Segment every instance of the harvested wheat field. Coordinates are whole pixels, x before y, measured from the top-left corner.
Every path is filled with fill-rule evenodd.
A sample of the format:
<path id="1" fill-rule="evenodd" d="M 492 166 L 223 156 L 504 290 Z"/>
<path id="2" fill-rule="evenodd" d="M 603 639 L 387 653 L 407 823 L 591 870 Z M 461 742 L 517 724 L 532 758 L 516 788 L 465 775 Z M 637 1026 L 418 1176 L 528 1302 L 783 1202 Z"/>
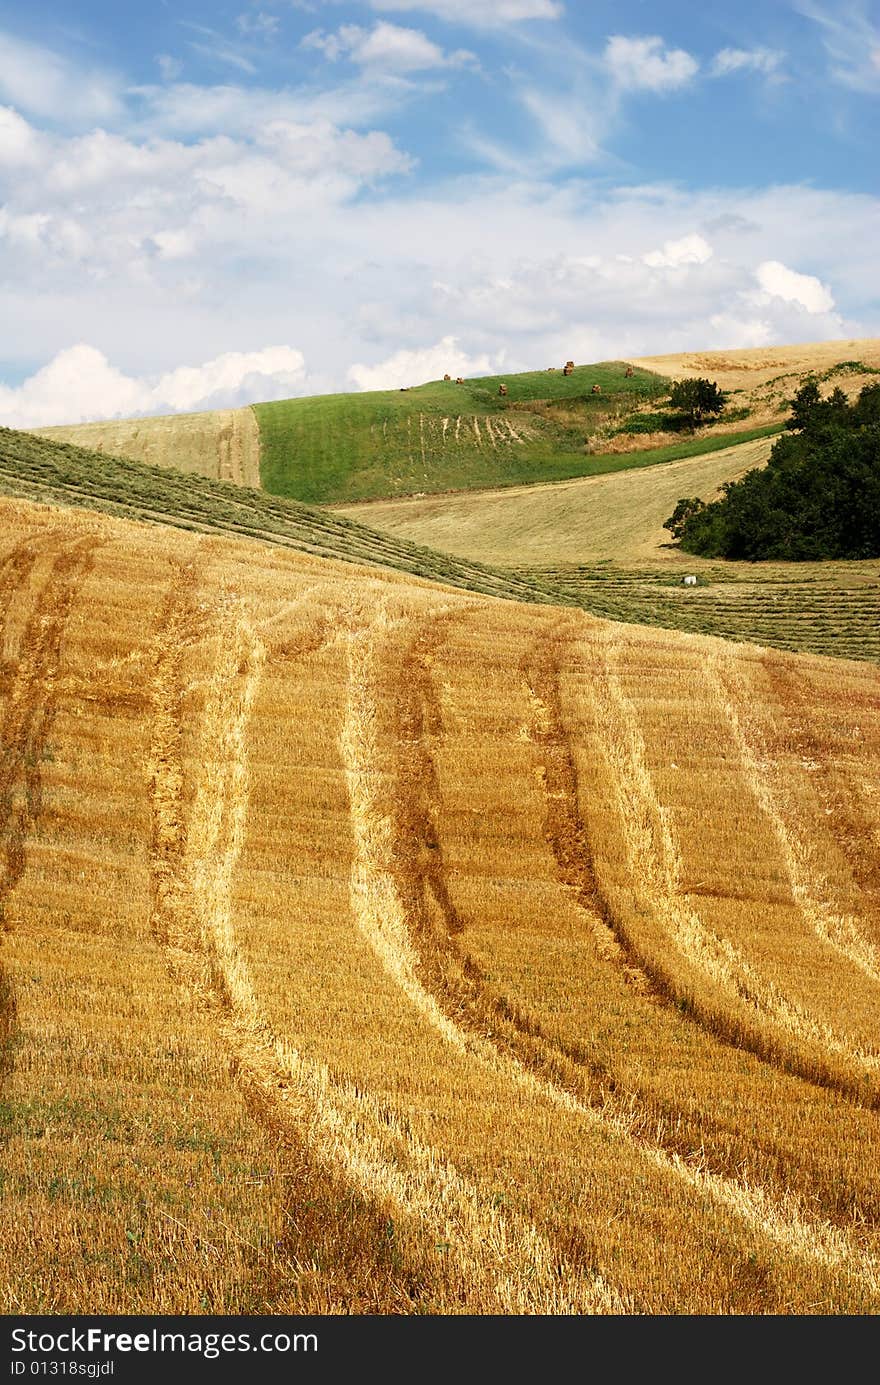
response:
<path id="1" fill-rule="evenodd" d="M 709 376 L 740 403 L 746 404 L 755 420 L 772 417 L 809 377 L 825 383 L 827 391 L 836 386 L 852 397 L 865 385 L 880 379 L 880 338 L 863 338 L 728 350 L 688 352 L 645 357 L 633 362 L 636 366 L 678 379 Z"/>
<path id="2" fill-rule="evenodd" d="M 260 441 L 257 420 L 251 407 L 207 412 L 138 418 L 95 423 L 54 426 L 33 431 L 43 437 L 116 456 L 253 487 L 260 486 Z"/>
<path id="3" fill-rule="evenodd" d="M 2 1029 L 2 1312 L 13 1313 L 842 1314 L 880 1311 L 880 1175 L 876 1158 L 880 1079 L 880 669 L 604 621 L 577 610 L 529 607 L 275 548 L 6 499 L 0 502 L 2 617 Z"/>

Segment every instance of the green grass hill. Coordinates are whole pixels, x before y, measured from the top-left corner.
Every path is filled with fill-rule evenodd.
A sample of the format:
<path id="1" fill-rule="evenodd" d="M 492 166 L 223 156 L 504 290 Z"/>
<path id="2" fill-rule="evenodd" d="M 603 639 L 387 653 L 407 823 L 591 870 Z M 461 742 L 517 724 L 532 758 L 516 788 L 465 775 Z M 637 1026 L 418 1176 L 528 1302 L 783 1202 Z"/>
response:
<path id="1" fill-rule="evenodd" d="M 266 491 L 314 503 L 343 503 L 369 499 L 563 479 L 589 472 L 588 440 L 599 430 L 622 422 L 642 406 L 669 393 L 667 378 L 638 368 L 628 378 L 624 361 L 577 367 L 569 377 L 559 370 L 467 379 L 464 383 L 435 381 L 408 389 L 300 398 L 255 405 L 261 440 L 261 484 Z M 498 393 L 503 383 L 508 395 Z"/>

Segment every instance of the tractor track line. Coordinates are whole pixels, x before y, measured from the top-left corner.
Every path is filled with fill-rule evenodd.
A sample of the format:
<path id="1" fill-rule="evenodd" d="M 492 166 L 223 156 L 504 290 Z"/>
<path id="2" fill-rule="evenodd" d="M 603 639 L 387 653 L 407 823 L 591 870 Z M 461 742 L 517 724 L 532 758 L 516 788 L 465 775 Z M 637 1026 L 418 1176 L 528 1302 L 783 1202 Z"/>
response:
<path id="1" fill-rule="evenodd" d="M 504 998 L 486 991 L 481 970 L 462 950 L 456 940 L 462 926 L 442 879 L 442 855 L 429 801 L 438 788 L 433 760 L 417 743 L 437 714 L 419 698 L 419 678 L 412 659 L 394 677 L 394 687 L 406 689 L 397 722 L 402 761 L 389 769 L 387 752 L 378 753 L 383 696 L 393 698 L 381 676 L 382 653 L 396 623 L 381 613 L 375 629 L 352 632 L 350 647 L 349 706 L 342 743 L 355 817 L 360 819 L 354 880 L 355 908 L 362 930 L 386 968 L 418 1010 L 455 1047 L 517 1085 L 626 1141 L 657 1167 L 733 1212 L 753 1229 L 796 1256 L 857 1276 L 875 1292 L 880 1288 L 880 1263 L 854 1245 L 839 1228 L 824 1220 L 802 1218 L 795 1197 L 776 1202 L 763 1191 L 686 1160 L 679 1154 L 633 1133 L 634 1113 L 617 1108 L 612 1092 L 595 1085 L 596 1073 L 587 1073 L 587 1093 L 575 1058 L 561 1049 L 549 1053 L 545 1035 Z M 425 909 L 428 890 L 438 905 L 447 937 L 441 940 Z M 425 656 L 433 637 L 423 637 L 414 661 Z M 387 810 L 390 802 L 403 804 L 399 814 Z"/>
<path id="2" fill-rule="evenodd" d="M 214 1011 L 220 1010 L 221 1028 L 237 1060 L 240 1078 L 273 1129 L 284 1129 L 380 1208 L 389 1206 L 423 1238 L 429 1234 L 449 1245 L 469 1283 L 505 1313 L 627 1312 L 627 1304 L 603 1283 L 573 1281 L 553 1250 L 529 1224 L 491 1207 L 436 1151 L 417 1142 L 394 1114 L 351 1086 L 334 1080 L 324 1066 L 303 1057 L 291 1044 L 274 1033 L 259 1004 L 233 931 L 231 887 L 247 821 L 246 728 L 264 657 L 263 646 L 247 622 L 232 610 L 218 615 L 219 655 L 204 712 L 200 777 L 188 823 L 183 821 L 182 768 L 174 752 L 178 740 L 180 645 L 175 606 L 156 653 L 155 732 L 151 770 L 155 831 L 154 868 L 159 915 L 155 931 L 175 953 L 189 953 L 190 967 Z M 177 916 L 175 929 L 161 912 Z"/>
<path id="3" fill-rule="evenodd" d="M 748 1012 L 742 1018 L 700 998 L 689 988 L 683 988 L 666 963 L 651 958 L 617 918 L 617 935 L 659 991 L 717 1037 L 803 1079 L 835 1091 L 870 1110 L 880 1107 L 876 1078 L 880 1056 L 846 1043 L 755 971 L 732 943 L 718 936 L 703 923 L 679 890 L 680 863 L 670 827 L 647 768 L 645 747 L 634 706 L 621 685 L 611 646 L 613 635 L 607 630 L 595 634 L 600 690 L 591 683 L 589 695 L 628 850 L 633 878 L 645 881 L 649 902 L 667 937 L 686 962 Z M 816 1054 L 799 1052 L 791 1040 L 815 1046 Z"/>
<path id="4" fill-rule="evenodd" d="M 58 707 L 59 693 L 57 685 L 62 640 L 77 588 L 92 566 L 100 540 L 90 536 L 64 545 L 56 555 L 26 621 L 21 639 L 18 663 L 8 691 L 0 736 L 0 937 L 11 928 L 7 910 L 9 897 L 24 874 L 27 862 L 27 840 L 42 812 L 42 757 Z M 0 638 L 4 632 L 10 604 L 31 573 L 38 556 L 55 535 L 53 530 L 36 547 L 27 539 L 12 551 L 0 575 Z M 0 965 L 0 1092 L 12 1071 L 18 1028 L 17 1002 L 14 985 L 6 970 Z"/>
<path id="5" fill-rule="evenodd" d="M 876 941 L 863 936 L 857 947 L 876 979 L 880 966 L 880 834 L 876 834 L 875 850 L 865 840 L 871 836 L 870 826 L 857 810 L 865 804 L 861 784 L 852 782 L 852 771 L 848 772 L 843 782 L 838 779 L 828 758 L 827 748 L 811 729 L 811 708 L 802 684 L 787 667 L 765 658 L 762 665 L 784 716 L 786 744 L 791 745 L 797 756 L 811 767 L 810 781 L 825 811 L 828 834 L 843 856 L 854 881 L 864 898 Z M 786 802 L 786 786 L 784 778 L 775 766 L 774 790 L 779 799 L 781 813 L 788 822 L 796 822 L 797 816 Z M 761 768 L 768 760 L 765 732 L 752 726 L 752 757 Z M 880 707 L 880 691 L 878 687 L 877 703 Z"/>

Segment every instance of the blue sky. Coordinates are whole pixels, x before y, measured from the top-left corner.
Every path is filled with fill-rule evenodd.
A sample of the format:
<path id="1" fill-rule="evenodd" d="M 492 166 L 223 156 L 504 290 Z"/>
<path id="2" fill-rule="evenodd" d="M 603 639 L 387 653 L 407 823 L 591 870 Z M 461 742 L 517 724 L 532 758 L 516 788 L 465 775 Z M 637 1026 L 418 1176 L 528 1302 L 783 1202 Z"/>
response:
<path id="1" fill-rule="evenodd" d="M 538 367 L 555 362 L 880 334 L 877 163 L 880 7 L 865 0 L 750 0 L 734 5 L 556 0 L 236 0 L 229 4 L 44 0 L 38 7 L 0 2 L 0 316 L 7 326 L 0 349 L 0 421 L 20 425 L 231 404 L 284 395 L 412 383 L 441 374 Z"/>

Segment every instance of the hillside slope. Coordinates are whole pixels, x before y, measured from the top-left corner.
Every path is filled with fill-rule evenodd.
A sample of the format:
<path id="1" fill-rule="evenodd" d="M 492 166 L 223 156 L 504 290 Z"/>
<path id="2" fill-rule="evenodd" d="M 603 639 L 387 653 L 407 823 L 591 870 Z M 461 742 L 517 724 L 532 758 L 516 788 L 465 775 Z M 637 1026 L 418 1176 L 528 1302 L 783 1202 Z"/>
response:
<path id="1" fill-rule="evenodd" d="M 745 442 L 758 428 L 779 425 L 788 401 L 809 372 L 816 373 L 828 389 L 837 384 L 850 392 L 880 376 L 880 340 L 867 339 L 729 352 L 687 353 L 638 361 L 629 377 L 624 361 L 577 366 L 569 377 L 557 368 L 454 382 L 436 381 L 410 389 L 296 398 L 243 409 L 33 430 L 43 435 L 111 454 L 265 488 L 268 492 L 315 503 L 335 503 L 560 480 L 669 458 L 653 449 L 671 446 L 675 457 L 737 437 Z M 672 377 L 711 374 L 729 394 L 727 412 L 694 440 L 669 431 L 662 402 Z"/>
<path id="2" fill-rule="evenodd" d="M 70 443 L 87 449 L 154 465 L 173 467 L 177 470 L 253 487 L 260 486 L 260 445 L 259 430 L 253 410 L 248 408 L 53 427 L 33 431 L 52 441 Z"/>
<path id="3" fill-rule="evenodd" d="M 255 405 L 261 433 L 261 477 L 266 490 L 317 503 L 501 485 L 581 474 L 588 465 L 589 436 L 611 420 L 627 417 L 641 404 L 663 394 L 667 383 L 654 373 L 638 370 L 629 378 L 623 361 L 578 367 L 569 377 L 560 370 L 475 378 L 458 383 L 437 381 L 404 390 L 321 396 Z"/>
<path id="4" fill-rule="evenodd" d="M 499 573 L 483 565 L 451 558 L 324 511 L 199 475 L 185 475 L 165 466 L 149 466 L 21 432 L 0 428 L 0 493 L 65 506 L 72 506 L 198 532 L 249 536 L 271 544 L 351 562 L 374 564 L 468 589 L 529 600 L 568 599 L 542 593 L 534 583 L 509 573 Z"/>
<path id="5" fill-rule="evenodd" d="M 0 501 L 0 614 L 2 621 L 0 1108 L 4 1146 L 0 1304 L 6 1313 L 875 1313 L 880 1311 L 880 1186 L 875 1155 L 880 1086 L 879 874 L 880 674 L 874 667 L 779 655 L 451 591 L 270 546 L 7 499 Z"/>
<path id="6" fill-rule="evenodd" d="M 689 570 L 697 563 L 702 578 L 699 589 L 680 587 L 681 559 L 677 553 L 661 566 L 649 563 L 637 568 L 612 564 L 547 564 L 543 567 L 497 567 L 443 553 L 330 512 L 223 483 L 95 453 L 0 428 L 0 493 L 183 528 L 193 532 L 251 536 L 266 543 L 356 563 L 374 564 L 467 590 L 525 601 L 577 606 L 614 619 L 707 632 L 778 647 L 880 661 L 880 563 L 798 565 L 795 574 L 782 565 L 739 565 L 688 560 Z M 613 504 L 609 514 L 625 546 L 629 532 L 637 536 L 638 505 L 631 500 L 630 530 L 614 517 L 630 512 Z M 536 488 L 535 495 L 552 504 L 555 486 Z M 665 468 L 651 468 L 646 474 L 649 486 Z M 370 520 L 374 506 L 365 506 L 362 513 Z"/>
<path id="7" fill-rule="evenodd" d="M 635 364 L 643 368 L 676 378 L 711 377 L 737 403 L 747 406 L 756 422 L 772 418 L 781 411 L 807 377 L 815 377 L 829 387 L 838 385 L 850 396 L 857 394 L 864 384 L 880 379 L 880 339 L 868 338 L 726 350 L 675 353 L 641 358 Z"/>
<path id="8" fill-rule="evenodd" d="M 775 647 L 880 661 L 880 562 L 740 563 L 706 560 L 682 553 L 661 525 L 683 495 L 712 499 L 721 484 L 766 461 L 773 439 L 764 439 L 681 461 L 556 484 L 482 493 L 382 502 L 343 508 L 338 512 L 399 539 L 412 540 L 456 556 L 502 566 L 605 617 L 706 633 Z M 683 574 L 698 575 L 697 587 L 682 586 Z"/>
<path id="9" fill-rule="evenodd" d="M 544 485 L 511 488 L 477 493 L 411 498 L 334 508 L 335 512 L 385 532 L 459 556 L 496 564 L 584 563 L 605 559 L 626 563 L 648 560 L 681 564 L 680 554 L 669 548 L 670 534 L 661 527 L 682 494 L 708 496 L 715 494 L 724 481 L 735 479 L 752 467 L 765 463 L 774 439 L 768 438 L 665 464 Z"/>

